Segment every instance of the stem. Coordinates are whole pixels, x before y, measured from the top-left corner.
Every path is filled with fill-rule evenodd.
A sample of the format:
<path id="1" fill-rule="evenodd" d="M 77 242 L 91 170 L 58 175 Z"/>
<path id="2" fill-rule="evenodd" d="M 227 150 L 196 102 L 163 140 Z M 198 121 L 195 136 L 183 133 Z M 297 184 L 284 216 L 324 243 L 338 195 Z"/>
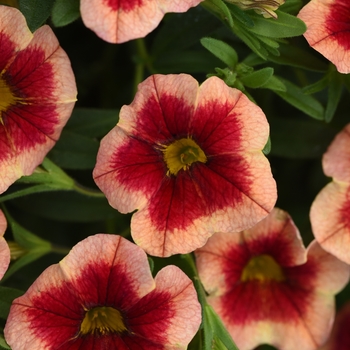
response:
<path id="1" fill-rule="evenodd" d="M 68 248 L 55 245 L 51 245 L 51 249 L 50 251 L 51 253 L 55 253 L 63 255 L 67 255 L 70 251 L 72 249 Z"/>
<path id="2" fill-rule="evenodd" d="M 137 62 L 135 70 L 134 87 L 134 93 L 136 93 L 138 85 L 138 84 L 142 82 L 144 77 L 144 71 L 146 67 L 151 74 L 155 74 L 156 72 L 153 67 L 151 63 L 152 59 L 148 53 L 145 43 L 144 39 L 140 38 L 135 40 L 134 41 L 136 45 L 137 57 Z"/>
<path id="3" fill-rule="evenodd" d="M 93 189 L 83 186 L 76 182 L 75 181 L 73 188 L 75 191 L 79 193 L 87 196 L 100 198 L 104 198 L 105 196 L 101 191 Z"/>

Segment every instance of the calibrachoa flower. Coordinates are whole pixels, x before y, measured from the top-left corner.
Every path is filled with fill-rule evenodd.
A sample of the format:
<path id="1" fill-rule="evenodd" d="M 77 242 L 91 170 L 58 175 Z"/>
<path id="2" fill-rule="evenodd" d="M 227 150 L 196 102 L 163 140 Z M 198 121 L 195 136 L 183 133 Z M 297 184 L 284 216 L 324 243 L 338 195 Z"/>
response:
<path id="1" fill-rule="evenodd" d="M 268 140 L 269 127 L 263 112 L 240 91 L 229 87 L 221 80 L 215 77 L 209 78 L 199 88 L 197 80 L 188 75 L 153 75 L 139 85 L 139 89 L 131 105 L 121 107 L 119 123 L 102 140 L 93 175 L 97 184 L 107 197 L 111 206 L 124 213 L 139 210 L 132 217 L 131 232 L 135 242 L 152 255 L 167 256 L 178 253 L 187 253 L 204 245 L 208 237 L 216 231 L 239 231 L 251 226 L 269 214 L 276 200 L 276 187 L 268 161 L 261 151 Z"/>
<path id="2" fill-rule="evenodd" d="M 324 346 L 320 350 L 350 350 L 350 334 L 349 330 L 350 320 L 350 302 L 346 303 L 337 314 L 335 320 L 331 334 L 328 340 Z"/>
<path id="3" fill-rule="evenodd" d="M 350 73 L 350 9 L 348 0 L 312 0 L 302 8 L 298 16 L 307 26 L 307 31 L 303 34 L 309 44 L 334 64 L 340 73 Z"/>
<path id="4" fill-rule="evenodd" d="M 335 294 L 341 290 L 349 280 L 350 267 L 325 251 L 315 241 L 305 250 L 297 229 L 289 215 L 281 210 L 275 209 L 270 215 L 251 229 L 234 234 L 217 233 L 210 238 L 205 246 L 195 252 L 199 275 L 202 282 L 209 295 L 208 300 L 223 321 L 240 350 L 252 349 L 263 343 L 271 344 L 281 350 L 293 350 L 297 349 L 308 350 L 316 349 L 325 342 L 329 334 L 335 310 Z"/>
<path id="5" fill-rule="evenodd" d="M 70 115 L 76 99 L 76 88 L 75 81 L 68 57 L 62 49 L 51 29 L 47 26 L 40 27 L 33 35 L 28 28 L 24 17 L 17 9 L 5 6 L 0 6 L 0 175 L 0 193 L 4 192 L 12 183 L 23 175 L 30 175 L 54 145 Z"/>
<path id="6" fill-rule="evenodd" d="M 325 175 L 334 179 L 322 189 L 315 199 L 311 207 L 310 218 L 312 227 L 315 237 L 322 247 L 342 260 L 350 264 L 350 169 L 350 124 L 348 124 L 335 138 L 323 156 L 322 163 Z"/>
<path id="7" fill-rule="evenodd" d="M 179 13 L 186 12 L 190 8 L 198 5 L 202 0 L 81 0 L 80 5 L 81 16 L 85 26 L 91 29 L 101 38 L 106 41 L 113 43 L 122 43 L 134 39 L 144 37 L 156 28 L 166 13 L 171 12 Z"/>
<path id="8" fill-rule="evenodd" d="M 76 245 L 66 257 L 58 264 L 51 266 L 44 271 L 24 295 L 14 300 L 4 331 L 6 340 L 13 350 L 59 350 L 73 349 L 96 350 L 112 349 L 125 350 L 145 349 L 150 350 L 166 350 L 185 349 L 199 327 L 201 320 L 201 310 L 192 281 L 177 266 L 168 266 L 159 271 L 154 280 L 151 274 L 147 256 L 141 248 L 117 235 L 98 234 L 87 238 Z"/>
<path id="9" fill-rule="evenodd" d="M 7 243 L 3 236 L 6 230 L 7 226 L 7 222 L 5 217 L 2 211 L 0 209 L 0 279 L 3 277 L 8 268 L 10 261 L 10 251 Z"/>

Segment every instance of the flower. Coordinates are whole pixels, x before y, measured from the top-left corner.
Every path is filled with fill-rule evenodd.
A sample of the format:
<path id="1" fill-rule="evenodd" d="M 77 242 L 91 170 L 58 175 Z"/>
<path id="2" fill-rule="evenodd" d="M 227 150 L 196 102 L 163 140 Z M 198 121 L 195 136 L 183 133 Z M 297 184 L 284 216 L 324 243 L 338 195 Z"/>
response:
<path id="1" fill-rule="evenodd" d="M 350 350 L 350 334 L 349 330 L 350 318 L 350 304 L 348 301 L 341 309 L 337 314 L 335 320 L 330 337 L 329 338 L 325 345 L 318 350 Z"/>
<path id="2" fill-rule="evenodd" d="M 143 250 L 120 236 L 103 234 L 99 234 L 87 238 L 76 245 L 60 263 L 51 266 L 44 271 L 24 295 L 13 301 L 4 332 L 6 340 L 13 350 L 44 349 L 92 349 L 96 350 L 109 349 L 131 350 L 142 349 L 184 349 L 198 330 L 201 320 L 201 310 L 192 281 L 177 266 L 168 266 L 159 271 L 153 280 L 147 258 Z"/>
<path id="3" fill-rule="evenodd" d="M 7 222 L 5 217 L 2 211 L 0 209 L 0 262 L 0 279 L 3 277 L 8 268 L 10 261 L 10 250 L 6 241 L 3 236 L 6 230 L 7 226 Z"/>
<path id="4" fill-rule="evenodd" d="M 0 175 L 0 193 L 4 192 L 11 184 L 23 175 L 30 175 L 54 145 L 70 115 L 76 98 L 76 88 L 75 81 L 68 57 L 63 51 L 51 29 L 47 26 L 42 27 L 32 34 L 26 24 L 24 16 L 17 9 L 5 6 L 0 6 Z"/>
<path id="5" fill-rule="evenodd" d="M 293 350 L 297 349 L 312 350 L 324 343 L 329 333 L 335 310 L 335 301 L 334 294 L 341 290 L 349 280 L 350 267 L 322 249 L 316 241 L 312 242 L 306 251 L 303 245 L 298 231 L 288 213 L 276 208 L 270 215 L 252 228 L 237 234 L 217 233 L 210 238 L 205 246 L 195 252 L 199 276 L 209 295 L 208 301 L 221 318 L 240 350 L 252 349 L 263 343 L 271 344 L 281 350 Z"/>
<path id="6" fill-rule="evenodd" d="M 236 5 L 240 8 L 244 10 L 252 10 L 252 9 L 257 13 L 263 15 L 264 18 L 273 18 L 277 19 L 277 14 L 273 11 L 276 11 L 279 7 L 285 3 L 285 0 L 226 0 L 226 2 L 232 3 Z"/>
<path id="7" fill-rule="evenodd" d="M 340 73 L 350 73 L 350 10 L 348 0 L 312 0 L 304 6 L 297 16 L 306 23 L 307 29 L 304 35 L 310 46 L 319 52 L 336 66 Z"/>
<path id="8" fill-rule="evenodd" d="M 157 27 L 165 14 L 169 12 L 174 12 L 178 13 L 185 12 L 190 8 L 198 5 L 202 0 L 104 0 L 81 0 L 80 7 L 81 16 L 85 26 L 94 31 L 99 37 L 108 42 L 113 43 L 122 43 L 134 39 L 144 37 Z"/>
<path id="9" fill-rule="evenodd" d="M 139 85 L 139 89 L 131 105 L 123 106 L 120 112 L 120 121 L 104 138 L 101 142 L 93 175 L 96 183 L 105 194 L 111 206 L 123 213 L 131 212 L 138 208 L 131 221 L 131 233 L 135 242 L 152 255 L 163 256 L 190 252 L 204 245 L 207 239 L 216 231 L 238 231 L 254 225 L 271 211 L 276 200 L 276 185 L 271 173 L 269 162 L 261 151 L 268 140 L 269 128 L 264 113 L 239 90 L 229 88 L 223 81 L 215 77 L 209 78 L 199 88 L 197 80 L 188 75 L 153 75 Z"/>
<path id="10" fill-rule="evenodd" d="M 312 229 L 317 240 L 323 248 L 345 262 L 350 263 L 350 166 L 350 124 L 348 124 L 335 138 L 323 156 L 322 163 L 325 175 L 334 179 L 324 187 L 316 197 L 311 207 L 310 214 Z"/>

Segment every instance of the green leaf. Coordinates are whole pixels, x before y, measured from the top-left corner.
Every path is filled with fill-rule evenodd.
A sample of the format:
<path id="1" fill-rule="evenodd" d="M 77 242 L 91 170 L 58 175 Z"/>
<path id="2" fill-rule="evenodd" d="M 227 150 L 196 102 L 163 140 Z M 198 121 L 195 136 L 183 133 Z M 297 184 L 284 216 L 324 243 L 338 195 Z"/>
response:
<path id="1" fill-rule="evenodd" d="M 268 140 L 262 151 L 265 155 L 268 155 L 271 151 L 271 139 L 269 135 Z"/>
<path id="2" fill-rule="evenodd" d="M 34 250 L 47 252 L 51 250 L 51 246 L 50 242 L 46 241 L 24 228 L 15 221 L 7 213 L 6 217 L 10 225 L 14 239 L 20 246 L 28 250 Z"/>
<path id="3" fill-rule="evenodd" d="M 267 67 L 253 72 L 245 76 L 241 77 L 240 76 L 240 81 L 246 86 L 252 88 L 258 88 L 262 86 L 267 83 L 270 78 L 272 77 L 274 71 L 272 67 Z"/>
<path id="4" fill-rule="evenodd" d="M 222 322 L 211 306 L 207 304 L 204 308 L 203 316 L 205 320 L 204 325 L 204 332 L 207 332 L 211 339 L 210 343 L 213 343 L 214 336 L 219 339 L 220 339 L 223 344 L 227 349 L 232 350 L 239 350 L 232 340 L 232 338 L 224 326 Z"/>
<path id="5" fill-rule="evenodd" d="M 320 102 L 311 96 L 303 93 L 302 89 L 297 86 L 289 81 L 285 79 L 278 77 L 286 87 L 288 91 L 284 92 L 275 90 L 276 95 L 277 94 L 287 102 L 296 108 L 315 119 L 322 120 L 324 119 L 324 109 Z"/>
<path id="6" fill-rule="evenodd" d="M 278 15 L 278 19 L 269 18 L 265 18 L 256 14 L 250 14 L 254 22 L 254 27 L 250 28 L 250 31 L 256 34 L 264 36 L 271 38 L 284 38 L 298 36 L 303 34 L 306 30 L 306 26 L 303 21 L 296 17 L 280 11 L 276 9 L 276 14 Z"/>
<path id="7" fill-rule="evenodd" d="M 57 27 L 64 26 L 69 24 L 74 21 L 80 17 L 80 0 L 56 0 L 56 1 L 52 9 L 52 13 L 51 15 L 53 24 Z"/>
<path id="8" fill-rule="evenodd" d="M 326 108 L 325 113 L 325 121 L 328 123 L 332 120 L 340 100 L 342 93 L 343 87 L 342 76 L 335 69 L 329 73 L 329 83 L 328 96 Z"/>
<path id="9" fill-rule="evenodd" d="M 55 0 L 19 0 L 19 8 L 25 17 L 29 28 L 33 32 L 45 23 L 51 13 L 52 8 Z"/>
<path id="10" fill-rule="evenodd" d="M 57 165 L 66 169 L 93 169 L 96 163 L 96 158 L 99 147 L 99 142 L 95 139 L 84 136 L 66 129 L 64 129 L 60 137 L 55 146 L 48 155 Z"/>
<path id="11" fill-rule="evenodd" d="M 2 333 L 0 336 L 0 349 L 2 349 L 6 350 L 11 349 L 6 342 L 4 338 L 4 336 Z"/>
<path id="12" fill-rule="evenodd" d="M 202 38 L 200 41 L 203 46 L 214 55 L 218 58 L 229 67 L 231 68 L 235 67 L 238 61 L 238 56 L 235 50 L 229 45 L 224 42 L 221 41 L 216 39 L 205 37 L 207 38 Z"/>
<path id="13" fill-rule="evenodd" d="M 229 8 L 231 13 L 235 19 L 236 19 L 246 27 L 252 27 L 254 26 L 254 22 L 253 21 L 246 11 L 244 11 L 237 6 L 233 4 L 229 3 L 227 3 L 228 8 Z"/>
<path id="14" fill-rule="evenodd" d="M 87 137 L 98 138 L 105 136 L 119 121 L 119 110 L 115 109 L 106 109 L 84 108 L 75 108 L 69 120 L 64 129 L 79 134 L 83 135 Z"/>
<path id="15" fill-rule="evenodd" d="M 303 5 L 303 1 L 301 0 L 286 0 L 284 4 L 279 7 L 279 10 L 285 12 L 296 15 L 299 11 Z"/>
<path id="16" fill-rule="evenodd" d="M 328 84 L 329 80 L 328 75 L 325 75 L 318 81 L 312 84 L 306 86 L 302 88 L 302 91 L 306 94 L 312 94 L 320 91 L 326 88 Z"/>
<path id="17" fill-rule="evenodd" d="M 278 91 L 285 92 L 287 89 L 283 82 L 275 76 L 271 76 L 266 83 L 261 86 L 260 87 L 260 88 L 269 89 L 274 91 Z"/>
<path id="18" fill-rule="evenodd" d="M 2 280 L 3 282 L 7 279 L 12 275 L 23 267 L 37 260 L 51 251 L 51 247 L 50 249 L 46 249 L 42 247 L 39 248 L 34 250 L 30 251 L 12 263 L 7 271 L 4 276 Z"/>
<path id="19" fill-rule="evenodd" d="M 210 12 L 217 16 L 218 17 L 231 28 L 233 27 L 233 19 L 230 11 L 226 4 L 221 0 L 206 0 L 202 2 L 201 1 L 201 5 Z"/>
<path id="20" fill-rule="evenodd" d="M 297 46 L 290 43 L 288 44 L 280 44 L 279 49 L 280 56 L 269 56 L 268 59 L 273 62 L 281 65 L 285 65 L 300 68 L 306 69 L 307 70 L 325 72 L 328 68 L 328 64 L 320 60 L 315 56 L 307 51 L 304 50 Z"/>
<path id="21" fill-rule="evenodd" d="M 13 300 L 21 296 L 24 292 L 17 289 L 1 286 L 0 287 L 0 318 L 5 319 L 7 319 L 8 314 Z M 1 341 L 2 339 L 0 338 L 0 345 L 4 346 L 7 344 L 2 342 Z"/>

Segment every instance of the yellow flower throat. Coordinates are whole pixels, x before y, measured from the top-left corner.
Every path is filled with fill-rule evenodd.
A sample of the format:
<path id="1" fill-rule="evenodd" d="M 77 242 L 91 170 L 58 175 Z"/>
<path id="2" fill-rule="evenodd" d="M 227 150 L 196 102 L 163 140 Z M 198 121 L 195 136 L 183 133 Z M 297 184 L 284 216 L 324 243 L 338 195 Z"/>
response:
<path id="1" fill-rule="evenodd" d="M 188 170 L 191 165 L 195 162 L 200 162 L 205 163 L 208 159 L 203 151 L 197 144 L 197 143 L 190 138 L 183 138 L 174 142 L 167 146 L 163 146 L 164 160 L 167 166 L 168 170 L 167 175 L 177 175 L 181 169 Z"/>
<path id="2" fill-rule="evenodd" d="M 96 307 L 86 311 L 85 316 L 81 324 L 80 329 L 80 334 L 84 335 L 89 334 L 94 334 L 105 335 L 111 333 L 121 333 L 127 330 L 122 317 L 121 313 L 116 309 L 112 307 Z"/>
<path id="3" fill-rule="evenodd" d="M 260 282 L 271 281 L 276 281 L 280 282 L 285 280 L 285 276 L 281 267 L 274 259 L 274 258 L 269 255 L 262 254 L 251 258 L 243 270 L 241 276 L 241 281 L 243 282 L 255 280 Z"/>

